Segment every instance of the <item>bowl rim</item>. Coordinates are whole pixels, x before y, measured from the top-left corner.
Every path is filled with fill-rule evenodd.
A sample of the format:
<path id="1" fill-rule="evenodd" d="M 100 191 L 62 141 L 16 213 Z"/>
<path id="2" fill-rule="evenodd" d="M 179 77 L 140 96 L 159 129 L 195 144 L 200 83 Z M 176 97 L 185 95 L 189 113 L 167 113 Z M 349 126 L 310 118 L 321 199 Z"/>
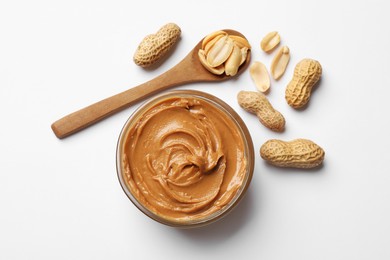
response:
<path id="1" fill-rule="evenodd" d="M 253 142 L 249 131 L 243 120 L 233 108 L 221 99 L 211 94 L 201 91 L 184 89 L 182 90 L 172 90 L 156 95 L 140 104 L 126 120 L 121 130 L 117 141 L 116 150 L 116 166 L 117 176 L 122 189 L 133 204 L 143 213 L 150 218 L 162 224 L 169 226 L 183 228 L 188 228 L 199 227 L 207 225 L 221 219 L 230 213 L 239 203 L 245 195 L 253 177 L 254 167 L 255 162 Z M 129 129 L 134 121 L 151 107 L 166 98 L 174 97 L 176 96 L 185 96 L 198 98 L 202 99 L 221 110 L 235 122 L 235 124 L 239 130 L 244 141 L 245 149 L 245 155 L 247 162 L 246 176 L 244 177 L 242 185 L 237 193 L 227 205 L 221 209 L 213 213 L 206 217 L 199 219 L 187 221 L 177 221 L 173 218 L 166 218 L 158 215 L 139 202 L 128 187 L 122 173 L 122 150 L 124 142 L 123 141 L 126 137 Z"/>

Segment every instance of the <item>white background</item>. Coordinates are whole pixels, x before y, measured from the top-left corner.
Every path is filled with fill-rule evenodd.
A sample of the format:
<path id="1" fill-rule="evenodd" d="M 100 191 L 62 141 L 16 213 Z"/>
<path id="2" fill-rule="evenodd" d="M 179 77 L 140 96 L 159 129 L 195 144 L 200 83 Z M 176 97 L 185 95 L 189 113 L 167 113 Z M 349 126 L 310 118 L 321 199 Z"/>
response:
<path id="1" fill-rule="evenodd" d="M 389 99 L 390 91 L 389 66 L 390 56 L 389 5 L 387 1 L 221 1 L 89 1 L 85 0 L 55 1 L 2 1 L 0 5 L 0 234 L 0 259 L 287 259 L 381 259 L 390 259 L 390 173 L 389 166 L 390 148 Z M 58 140 L 50 129 L 51 123 L 71 112 L 151 79 L 167 70 L 180 61 L 202 37 L 213 31 L 228 28 L 237 30 L 246 35 L 252 45 L 252 61 L 262 61 L 268 68 L 275 52 L 269 55 L 262 52 L 258 43 L 267 32 L 278 30 L 283 44 L 289 46 L 292 57 L 286 73 L 279 81 L 273 81 L 269 101 L 286 117 L 286 131 L 276 134 L 262 126 L 255 116 L 244 111 L 237 105 L 236 96 L 240 90 L 256 90 L 247 70 L 238 79 L 215 84 L 203 83 L 177 87 L 181 89 L 196 89 L 216 95 L 228 103 L 242 116 L 252 135 L 256 157 L 254 177 L 246 197 L 234 211 L 221 221 L 201 229 L 181 230 L 165 226 L 148 219 L 127 199 L 118 182 L 115 163 L 116 142 L 123 124 L 140 103 L 66 139 Z M 299 137 L 311 139 L 324 148 L 326 156 L 323 166 L 315 170 L 281 169 L 267 165 L 259 156 L 259 147 L 270 138 L 289 140 Z M 148 70 L 135 66 L 131 58 L 143 36 L 153 33 L 168 22 L 176 22 L 182 29 L 181 40 L 168 58 L 158 67 Z M 289 107 L 284 98 L 285 87 L 291 78 L 295 64 L 306 56 L 319 60 L 323 68 L 322 79 L 305 110 L 297 111 Z"/>

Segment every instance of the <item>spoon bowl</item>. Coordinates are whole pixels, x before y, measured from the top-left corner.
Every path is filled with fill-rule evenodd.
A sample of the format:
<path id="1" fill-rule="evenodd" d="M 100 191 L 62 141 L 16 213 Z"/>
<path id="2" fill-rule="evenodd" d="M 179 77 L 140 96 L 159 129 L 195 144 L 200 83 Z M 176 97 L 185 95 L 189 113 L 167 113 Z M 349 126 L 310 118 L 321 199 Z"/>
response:
<path id="1" fill-rule="evenodd" d="M 228 76 L 224 74 L 220 75 L 216 75 L 208 71 L 200 62 L 198 56 L 198 52 L 201 47 L 203 39 L 187 54 L 185 58 L 172 68 L 164 73 L 149 81 L 98 102 L 72 113 L 54 122 L 51 127 L 56 136 L 61 139 L 77 132 L 105 118 L 157 93 L 176 86 L 181 85 L 198 82 L 219 82 L 234 78 L 240 75 L 248 66 L 250 62 L 250 50 L 245 61 L 240 67 L 235 76 Z M 240 32 L 226 28 L 224 31 L 231 35 L 236 35 L 245 38 Z"/>

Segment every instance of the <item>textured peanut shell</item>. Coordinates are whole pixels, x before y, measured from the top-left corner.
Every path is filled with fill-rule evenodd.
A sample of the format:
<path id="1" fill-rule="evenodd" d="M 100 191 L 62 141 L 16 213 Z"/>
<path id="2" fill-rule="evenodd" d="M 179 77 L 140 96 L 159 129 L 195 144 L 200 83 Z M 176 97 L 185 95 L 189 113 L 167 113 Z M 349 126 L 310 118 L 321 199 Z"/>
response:
<path id="1" fill-rule="evenodd" d="M 279 111 L 275 110 L 264 94 L 258 92 L 248 91 L 240 91 L 237 96 L 238 102 L 241 107 L 247 111 L 251 113 L 256 114 L 262 124 L 268 128 L 274 131 L 279 132 L 283 131 L 285 126 L 285 120 L 283 116 Z"/>
<path id="2" fill-rule="evenodd" d="M 138 65 L 142 67 L 148 67 L 154 64 L 164 56 L 174 45 L 178 40 L 181 34 L 181 30 L 179 26 L 173 23 L 168 23 L 159 29 L 157 33 L 146 36 L 139 45 L 133 57 L 134 62 Z"/>
<path id="3" fill-rule="evenodd" d="M 266 142 L 262 145 L 260 149 L 260 153 L 261 157 L 269 163 L 276 166 L 280 167 L 303 168 L 313 168 L 319 166 L 323 162 L 325 154 L 324 150 L 319 146 L 313 142 L 309 140 L 305 139 L 297 139 L 290 141 L 284 141 L 276 139 L 271 139 Z"/>
<path id="4" fill-rule="evenodd" d="M 322 74 L 322 68 L 319 62 L 315 60 L 311 59 L 304 59 L 296 65 L 294 70 L 294 74 L 292 79 L 287 86 L 286 90 L 285 95 L 286 100 L 289 105 L 294 108 L 300 108 L 306 105 L 309 101 L 311 94 L 312 89 L 314 85 L 318 82 Z"/>

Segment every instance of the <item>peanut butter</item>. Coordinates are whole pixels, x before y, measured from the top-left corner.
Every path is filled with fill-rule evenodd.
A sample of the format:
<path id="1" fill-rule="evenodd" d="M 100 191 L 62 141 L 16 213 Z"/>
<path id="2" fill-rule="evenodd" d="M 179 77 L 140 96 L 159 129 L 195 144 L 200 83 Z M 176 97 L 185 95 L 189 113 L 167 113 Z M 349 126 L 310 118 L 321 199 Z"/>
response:
<path id="1" fill-rule="evenodd" d="M 139 115 L 134 123 L 130 125 L 124 137 L 121 152 L 122 179 L 131 193 L 140 204 L 161 218 L 182 222 L 203 219 L 222 209 L 235 199 L 242 185 L 247 173 L 247 160 L 245 152 L 245 141 L 241 130 L 233 118 L 215 104 L 202 98 L 190 96 L 186 97 L 174 96 L 160 100 Z"/>

